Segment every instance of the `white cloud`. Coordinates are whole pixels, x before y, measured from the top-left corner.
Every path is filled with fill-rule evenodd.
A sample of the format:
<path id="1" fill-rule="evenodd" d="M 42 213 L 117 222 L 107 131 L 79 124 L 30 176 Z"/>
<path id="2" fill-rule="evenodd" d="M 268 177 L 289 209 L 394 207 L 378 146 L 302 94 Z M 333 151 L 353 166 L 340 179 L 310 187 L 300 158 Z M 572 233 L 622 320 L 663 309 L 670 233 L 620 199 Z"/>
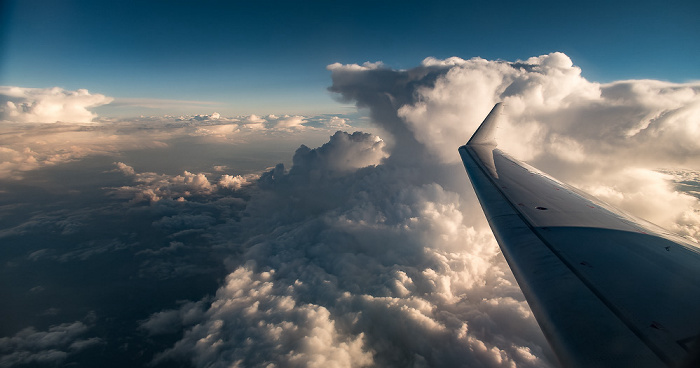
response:
<path id="1" fill-rule="evenodd" d="M 267 123 L 267 120 L 254 114 L 251 114 L 243 119 L 241 122 L 243 127 L 254 130 L 260 130 L 265 129 L 265 123 Z"/>
<path id="2" fill-rule="evenodd" d="M 229 367 L 269 366 L 272 361 L 277 366 L 300 367 L 362 367 L 371 364 L 371 355 L 363 350 L 363 335 L 349 339 L 338 331 L 329 311 L 324 307 L 308 303 L 299 303 L 290 296 L 293 292 L 293 285 L 275 285 L 272 277 L 274 272 L 255 273 L 246 267 L 241 267 L 228 275 L 224 286 L 220 288 L 213 302 L 203 317 L 206 322 L 195 325 L 174 347 L 160 356 L 157 361 L 182 355 L 186 356 L 195 351 L 193 363 L 198 366 Z M 152 329 L 164 320 L 171 322 L 173 315 L 163 314 L 153 315 L 143 326 Z"/>
<path id="3" fill-rule="evenodd" d="M 237 190 L 241 188 L 246 185 L 250 184 L 255 181 L 259 177 L 256 175 L 244 175 L 246 176 L 238 175 L 233 176 L 225 174 L 226 175 L 222 175 L 218 182 L 219 187 L 228 189 Z"/>
<path id="4" fill-rule="evenodd" d="M 521 142 L 523 137 L 529 137 L 529 131 L 540 128 L 531 122 L 539 122 L 538 114 L 552 114 L 552 110 L 567 108 L 573 103 L 582 104 L 600 97 L 599 84 L 587 82 L 580 74 L 581 70 L 573 65 L 568 57 L 560 52 L 513 63 L 488 61 L 481 59 L 464 60 L 453 58 L 447 63 L 438 63 L 433 59 L 426 60 L 422 68 L 443 67 L 433 86 L 426 80 L 415 88 L 416 96 L 398 109 L 398 115 L 407 122 L 416 139 L 445 162 L 455 162 L 459 160 L 453 149 L 464 143 L 496 102 L 502 101 L 508 106 L 504 113 L 514 126 L 524 127 L 509 135 Z M 531 157 L 534 153 L 521 147 L 516 147 L 523 156 Z M 538 138 L 544 132 L 538 131 Z M 526 142 L 529 148 L 532 142 Z"/>
<path id="5" fill-rule="evenodd" d="M 279 119 L 275 122 L 275 127 L 285 129 L 295 129 L 304 128 L 303 124 L 307 121 L 303 116 L 288 116 L 283 118 Z"/>
<path id="6" fill-rule="evenodd" d="M 157 202 L 163 199 L 178 200 L 182 201 L 194 196 L 207 196 L 217 191 L 221 188 L 236 190 L 250 184 L 259 177 L 255 174 L 233 176 L 226 174 L 222 175 L 218 182 L 211 182 L 205 173 L 192 173 L 185 170 L 182 175 L 175 176 L 150 172 L 137 173 L 133 167 L 121 162 L 116 162 L 117 170 L 132 178 L 136 185 L 131 186 L 124 186 L 110 189 L 112 194 L 123 198 L 130 198 L 132 203 L 147 202 Z"/>
<path id="7" fill-rule="evenodd" d="M 650 170 L 638 168 L 629 168 L 606 180 L 604 183 L 581 185 L 582 189 L 619 208 L 623 208 L 651 222 L 673 231 L 681 235 L 688 236 L 696 240 L 700 239 L 700 203 L 696 197 L 678 191 L 674 188 L 670 175 Z"/>
<path id="8" fill-rule="evenodd" d="M 133 176 L 136 174 L 134 168 L 128 165 L 121 162 L 117 162 L 114 164 L 118 167 L 116 168 L 125 175 L 129 176 Z"/>
<path id="9" fill-rule="evenodd" d="M 700 164 L 700 131 L 696 122 L 700 119 L 700 83 L 681 84 L 648 80 L 632 80 L 601 84 L 589 81 L 581 76 L 581 71 L 564 53 L 553 53 L 514 62 L 451 58 L 446 60 L 426 59 L 421 66 L 408 71 L 370 70 L 349 67 L 333 74 L 334 84 L 331 90 L 338 92 L 346 99 L 356 101 L 359 106 L 372 106 L 375 121 L 390 132 L 398 142 L 389 147 L 394 157 L 403 146 L 410 145 L 417 154 L 414 159 L 421 159 L 423 149 L 445 164 L 460 162 L 454 148 L 464 143 L 496 102 L 504 101 L 503 123 L 498 132 L 499 146 L 519 158 L 529 160 L 537 167 L 563 180 L 585 187 L 615 187 L 622 180 L 649 180 L 655 183 L 640 187 L 639 198 L 664 198 L 684 208 L 675 210 L 659 204 L 669 210 L 652 212 L 630 200 L 615 202 L 623 209 L 673 228 L 685 210 L 684 221 L 692 221 L 691 213 L 699 206 L 694 198 L 680 194 L 671 186 L 663 185 L 652 175 L 628 175 L 632 172 L 650 172 L 661 167 L 693 167 Z"/>
<path id="10" fill-rule="evenodd" d="M 548 366 L 542 349 L 543 339 L 533 319 L 488 230 L 465 224 L 463 197 L 436 184 L 432 169 L 379 164 L 386 158 L 383 141 L 367 133 L 337 133 L 324 146 L 314 149 L 302 147 L 295 154 L 293 167 L 287 172 L 281 166 L 261 176 L 257 190 L 252 192 L 241 221 L 207 229 L 210 236 L 220 231 L 225 243 L 243 256 L 230 259 L 233 268 L 226 281 L 195 322 L 186 323 L 179 318 L 189 307 L 155 314 L 142 325 L 154 334 L 165 325 L 183 326 L 186 331 L 180 341 L 157 358 L 159 363 L 171 359 L 187 359 L 197 366 L 415 366 L 455 366 L 466 362 L 488 366 Z"/>
<path id="11" fill-rule="evenodd" d="M 41 89 L 42 88 L 29 88 L 0 86 L 0 101 L 3 105 L 1 111 L 3 120 L 21 123 L 54 123 L 58 122 L 73 123 L 90 123 L 98 116 L 87 109 L 110 103 L 113 99 L 100 94 L 90 94 L 86 89 L 80 89 L 76 91 L 69 91 L 58 87 Z"/>
<path id="12" fill-rule="evenodd" d="M 383 68 L 384 64 L 380 61 L 381 62 L 371 62 L 367 61 L 361 65 L 355 64 L 347 64 L 335 63 L 327 66 L 327 69 L 334 72 L 351 71 L 359 71 L 374 70 Z"/>
<path id="13" fill-rule="evenodd" d="M 300 147 L 297 151 L 294 158 L 294 163 L 295 169 L 305 169 L 309 167 L 317 167 L 323 170 L 343 172 L 373 165 L 378 165 L 387 155 L 384 149 L 385 145 L 382 139 L 367 133 L 356 132 L 352 134 L 339 131 L 330 137 L 330 141 L 317 149 L 312 150 L 305 146 Z"/>
<path id="14" fill-rule="evenodd" d="M 332 128 L 343 129 L 347 129 L 350 127 L 347 122 L 347 119 L 341 118 L 336 116 L 332 116 L 326 123 L 326 125 Z"/>
<path id="15" fill-rule="evenodd" d="M 240 131 L 240 126 L 237 124 L 225 124 L 221 125 L 215 125 L 203 127 L 198 127 L 193 135 L 214 137 L 221 138 L 225 138 L 235 137 Z"/>

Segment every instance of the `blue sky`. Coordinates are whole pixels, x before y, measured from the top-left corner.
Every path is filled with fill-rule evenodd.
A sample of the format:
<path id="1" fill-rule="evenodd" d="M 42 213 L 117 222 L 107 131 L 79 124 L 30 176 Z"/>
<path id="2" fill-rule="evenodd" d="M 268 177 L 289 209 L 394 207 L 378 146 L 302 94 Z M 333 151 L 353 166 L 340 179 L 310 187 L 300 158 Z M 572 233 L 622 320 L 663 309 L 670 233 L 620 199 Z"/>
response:
<path id="1" fill-rule="evenodd" d="M 381 61 L 392 68 L 412 68 L 429 56 L 517 60 L 557 51 L 566 52 L 589 80 L 604 82 L 623 79 L 658 79 L 679 82 L 700 79 L 700 21 L 700 5 L 694 1 L 646 1 L 528 2 L 491 1 L 385 2 L 365 1 L 343 2 L 317 1 L 300 2 L 278 1 L 245 2 L 111 1 L 3 1 L 0 84 L 41 88 L 57 86 L 71 90 L 82 88 L 119 99 L 164 99 L 202 102 L 181 103 L 174 113 L 210 113 L 215 110 L 225 114 L 326 113 L 347 111 L 325 91 L 331 80 L 325 67 L 333 62 L 354 63 Z M 154 111 L 122 108 L 111 112 L 135 115 Z"/>

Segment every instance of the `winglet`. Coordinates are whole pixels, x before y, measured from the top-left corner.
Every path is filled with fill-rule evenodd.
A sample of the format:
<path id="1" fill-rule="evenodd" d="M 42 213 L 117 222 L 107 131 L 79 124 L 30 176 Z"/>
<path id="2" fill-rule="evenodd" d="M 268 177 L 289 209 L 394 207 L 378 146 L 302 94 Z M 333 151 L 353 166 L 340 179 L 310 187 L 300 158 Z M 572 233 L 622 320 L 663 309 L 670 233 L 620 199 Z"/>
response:
<path id="1" fill-rule="evenodd" d="M 466 145 L 474 145 L 479 144 L 496 146 L 495 133 L 499 118 L 503 109 L 503 104 L 499 102 L 496 104 L 488 115 L 475 132 Z"/>

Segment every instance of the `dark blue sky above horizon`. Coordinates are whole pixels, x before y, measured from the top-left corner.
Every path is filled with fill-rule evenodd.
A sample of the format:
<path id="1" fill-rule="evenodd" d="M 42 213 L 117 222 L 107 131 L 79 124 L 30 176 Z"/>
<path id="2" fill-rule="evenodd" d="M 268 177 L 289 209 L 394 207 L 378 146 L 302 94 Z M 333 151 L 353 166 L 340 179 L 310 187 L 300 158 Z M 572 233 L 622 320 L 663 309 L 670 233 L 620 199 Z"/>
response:
<path id="1" fill-rule="evenodd" d="M 391 68 L 412 68 L 428 56 L 517 60 L 557 51 L 565 52 L 590 80 L 604 82 L 623 79 L 657 79 L 679 82 L 700 79 L 699 6 L 695 1 L 536 2 L 490 1 L 387 2 L 265 1 L 259 2 L 99 1 L 4 1 L 0 74 L 0 84 L 42 88 L 57 86 L 68 89 L 86 88 L 92 92 L 125 99 L 164 99 L 214 102 L 212 109 L 227 113 L 314 113 L 337 112 L 339 108 L 325 90 L 330 83 L 327 65 L 334 63 L 357 63 L 381 61 Z M 202 109 L 190 113 L 211 113 Z"/>

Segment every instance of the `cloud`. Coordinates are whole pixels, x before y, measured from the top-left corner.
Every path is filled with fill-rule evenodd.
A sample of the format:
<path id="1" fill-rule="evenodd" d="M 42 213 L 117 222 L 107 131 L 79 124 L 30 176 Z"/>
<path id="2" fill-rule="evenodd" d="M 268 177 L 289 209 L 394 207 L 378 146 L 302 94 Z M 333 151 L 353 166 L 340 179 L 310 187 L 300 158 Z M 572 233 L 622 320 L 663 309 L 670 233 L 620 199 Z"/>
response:
<path id="1" fill-rule="evenodd" d="M 644 180 L 644 176 L 629 177 L 632 168 L 649 171 L 665 167 L 692 167 L 699 164 L 700 138 L 696 123 L 700 117 L 700 83 L 681 84 L 648 80 L 619 81 L 606 84 L 591 82 L 582 77 L 580 69 L 564 53 L 553 53 L 514 62 L 452 58 L 441 60 L 427 58 L 420 66 L 410 70 L 368 69 L 341 67 L 333 68 L 333 86 L 329 89 L 362 107 L 370 107 L 375 121 L 391 133 L 398 142 L 393 144 L 391 161 L 396 154 L 407 155 L 397 151 L 402 147 L 412 147 L 415 160 L 428 158 L 447 164 L 460 162 L 453 149 L 465 142 L 495 102 L 504 101 L 504 122 L 497 133 L 500 146 L 517 157 L 525 160 L 563 180 L 584 187 L 600 186 L 611 187 L 623 180 L 631 181 Z M 685 208 L 696 212 L 700 207 L 692 198 L 665 186 L 665 198 L 682 197 Z M 612 203 L 640 216 L 651 216 L 651 211 L 645 211 L 631 201 L 617 201 L 611 196 Z M 653 216 L 654 220 L 671 227 L 679 213 L 669 210 Z M 650 186 L 643 189 L 648 199 L 660 192 Z"/>
<path id="2" fill-rule="evenodd" d="M 334 135 L 330 137 L 330 141 L 317 149 L 310 149 L 305 146 L 301 146 L 296 152 L 294 158 L 294 174 L 298 171 L 303 171 L 309 168 L 319 168 L 323 170 L 344 172 L 373 165 L 378 165 L 387 156 L 384 150 L 385 145 L 382 139 L 376 136 L 366 133 L 357 132 L 350 134 L 341 131 L 337 131 Z"/>
<path id="3" fill-rule="evenodd" d="M 142 335 L 162 341 L 177 341 L 156 356 L 155 363 L 185 360 L 195 366 L 363 366 L 396 367 L 454 366 L 497 367 L 547 367 L 556 362 L 491 234 L 456 152 L 497 101 L 506 101 L 505 121 L 498 133 L 502 148 L 563 180 L 590 191 L 612 203 L 695 238 L 700 220 L 695 192 L 700 190 L 697 172 L 679 168 L 695 163 L 698 85 L 650 81 L 622 81 L 604 84 L 587 81 L 567 55 L 555 53 L 512 62 L 453 58 L 442 60 L 429 58 L 416 68 L 396 71 L 378 63 L 329 66 L 337 99 L 359 105 L 372 118 L 372 134 L 339 132 L 329 126 L 354 127 L 356 119 L 349 116 L 238 116 L 213 119 L 213 115 L 127 119 L 84 128 L 62 125 L 28 128 L 29 135 L 14 129 L 2 142 L 7 175 L 93 154 L 112 154 L 134 149 L 168 147 L 174 152 L 192 142 L 236 144 L 259 136 L 285 142 L 292 137 L 316 137 L 333 134 L 326 142 L 297 148 L 289 168 L 281 164 L 260 174 L 238 175 L 231 170 L 238 162 L 210 160 L 196 150 L 203 167 L 188 167 L 184 161 L 152 172 L 139 170 L 131 155 L 123 154 L 107 174 L 126 182 L 112 181 L 105 190 L 119 200 L 104 216 L 132 218 L 163 237 L 153 244 L 136 244 L 132 235 L 82 243 L 61 255 L 58 248 L 29 249 L 24 256 L 31 261 L 86 259 L 100 252 L 131 251 L 139 262 L 137 279 L 164 280 L 193 275 L 223 258 L 229 273 L 214 296 L 162 305 L 139 323 Z M 0 234 L 6 237 L 34 233 L 36 229 L 75 236 L 89 226 L 87 220 L 69 211 L 38 215 Z M 68 343 L 36 351 L 71 352 Z M 112 211 L 126 212 L 129 216 L 111 216 Z"/>
<path id="4" fill-rule="evenodd" d="M 248 176 L 237 175 L 235 176 L 224 174 L 226 175 L 222 175 L 218 182 L 218 187 L 228 189 L 237 190 L 246 185 L 252 182 L 256 178 L 253 176 L 248 175 Z"/>
<path id="5" fill-rule="evenodd" d="M 114 164 L 118 167 L 116 168 L 125 175 L 130 176 L 135 176 L 136 174 L 134 168 L 121 162 L 118 162 Z"/>
<path id="6" fill-rule="evenodd" d="M 156 202 L 164 198 L 173 199 L 177 199 L 197 195 L 206 195 L 212 193 L 216 188 L 203 173 L 195 174 L 186 171 L 181 175 L 173 176 L 149 172 L 136 174 L 132 167 L 120 162 L 116 164 L 122 172 L 129 173 L 128 175 L 133 176 L 137 186 L 125 186 L 117 188 L 113 188 L 113 193 L 121 197 L 133 197 L 132 202 L 137 203 L 143 201 Z"/>
<path id="7" fill-rule="evenodd" d="M 243 127 L 254 130 L 260 130 L 265 129 L 265 123 L 267 123 L 267 120 L 254 114 L 251 114 L 243 119 L 241 122 Z"/>
<path id="8" fill-rule="evenodd" d="M 0 177 L 15 176 L 17 171 L 25 171 L 35 169 L 38 165 L 38 161 L 34 152 L 28 147 L 22 150 L 21 151 L 6 147 L 0 147 Z"/>
<path id="9" fill-rule="evenodd" d="M 275 123 L 275 127 L 285 129 L 293 129 L 304 128 L 304 124 L 307 120 L 302 116 L 289 116 L 279 119 Z"/>
<path id="10" fill-rule="evenodd" d="M 334 128 L 343 129 L 347 129 L 351 127 L 347 124 L 347 119 L 341 118 L 337 116 L 333 116 L 328 119 L 326 123 L 329 127 Z"/>
<path id="11" fill-rule="evenodd" d="M 133 179 L 136 185 L 111 188 L 111 194 L 124 198 L 131 198 L 131 203 L 137 203 L 145 201 L 153 203 L 164 199 L 178 200 L 183 201 L 191 197 L 210 195 L 220 189 L 237 190 L 254 183 L 260 176 L 256 174 L 238 175 L 233 176 L 227 174 L 221 175 L 218 181 L 210 181 L 205 173 L 196 174 L 184 171 L 182 175 L 174 176 L 150 172 L 138 173 L 130 166 L 122 162 L 115 162 L 116 170 Z M 367 133 L 356 132 L 351 134 L 338 131 L 331 138 L 330 142 L 317 149 L 312 150 L 305 146 L 298 149 L 295 158 L 295 173 L 301 172 L 306 168 L 319 165 L 328 171 L 343 172 L 367 166 L 379 164 L 386 155 L 383 149 L 385 144 L 380 138 Z"/>
<path id="12" fill-rule="evenodd" d="M 226 117 L 216 112 L 212 114 L 129 118 L 125 119 L 97 118 L 90 125 L 69 123 L 61 121 L 50 124 L 38 124 L 25 122 L 21 119 L 14 119 L 12 124 L 0 124 L 0 178 L 22 179 L 28 171 L 75 161 L 89 156 L 104 155 L 114 155 L 133 150 L 160 148 L 165 150 L 172 144 L 179 144 L 180 140 L 194 141 L 199 140 L 207 143 L 250 144 L 264 140 L 277 139 L 273 136 L 267 137 L 260 133 L 267 132 L 275 134 L 292 134 L 296 141 L 302 134 L 316 134 L 320 137 L 340 129 L 350 129 L 358 121 L 353 117 L 330 116 L 277 116 L 271 115 L 263 118 L 257 115 Z M 55 121 L 59 120 L 59 113 L 49 120 Z M 32 89 L 13 87 L 22 91 Z"/>
<path id="13" fill-rule="evenodd" d="M 21 123 L 54 123 L 58 122 L 73 123 L 90 123 L 98 116 L 87 109 L 110 103 L 113 99 L 100 94 L 90 94 L 86 89 L 80 89 L 76 91 L 69 91 L 58 87 L 41 89 L 42 88 L 31 88 L 0 86 L 0 102 L 2 103 L 1 118 L 6 121 Z"/>
<path id="14" fill-rule="evenodd" d="M 208 196 L 221 188 L 233 190 L 237 190 L 252 183 L 259 175 L 253 174 L 232 176 L 227 174 L 222 175 L 217 183 L 210 181 L 205 173 L 196 174 L 186 171 L 181 175 L 175 175 L 159 174 L 151 172 L 138 173 L 130 166 L 121 162 L 116 162 L 117 170 L 132 178 L 136 185 L 131 186 L 124 186 L 116 188 L 111 188 L 111 194 L 121 198 L 130 198 L 132 203 L 137 203 L 145 201 L 153 203 L 165 199 L 184 201 L 189 197 Z"/>
<path id="15" fill-rule="evenodd" d="M 452 148 L 462 144 L 496 102 L 504 101 L 506 122 L 499 131 L 501 145 L 524 159 L 533 159 L 561 152 L 562 143 L 578 145 L 579 154 L 603 160 L 603 156 L 627 162 L 649 160 L 656 164 L 691 160 L 698 155 L 698 132 L 695 127 L 700 111 L 700 83 L 677 84 L 650 80 L 624 81 L 602 84 L 591 82 L 581 76 L 581 70 L 563 53 L 554 53 L 516 62 L 492 61 L 476 58 L 467 60 L 452 58 L 446 60 L 426 59 L 421 66 L 410 70 L 370 69 L 337 66 L 332 69 L 333 85 L 330 90 L 338 93 L 345 101 L 355 101 L 359 107 L 373 106 L 372 117 L 394 136 L 408 144 L 414 139 L 443 162 L 455 162 L 459 160 Z"/>
<path id="16" fill-rule="evenodd" d="M 28 221 L 23 222 L 16 226 L 12 227 L 6 227 L 0 231 L 0 238 L 10 236 L 16 236 L 38 231 L 50 229 L 49 231 L 55 234 L 62 235 L 72 235 L 80 232 L 83 227 L 85 222 L 94 214 L 89 211 L 79 211 L 73 212 L 69 210 L 60 209 L 53 211 L 42 211 L 32 215 Z"/>
<path id="17" fill-rule="evenodd" d="M 241 221 L 216 225 L 207 232 L 237 255 L 226 261 L 232 271 L 213 299 L 201 300 L 201 314 L 185 323 L 181 316 L 189 307 L 155 314 L 142 325 L 163 326 L 166 322 L 183 327 L 181 339 L 156 360 L 185 359 L 197 366 L 312 366 L 318 364 L 368 366 L 424 366 L 543 367 L 556 362 L 485 222 L 455 150 L 466 141 L 496 101 L 506 101 L 505 122 L 498 134 L 504 149 L 631 212 L 644 215 L 657 211 L 654 220 L 692 235 L 696 234 L 698 199 L 677 191 L 669 182 L 674 176 L 656 171 L 660 167 L 683 167 L 700 145 L 693 141 L 699 85 L 646 81 L 625 81 L 603 84 L 587 81 L 566 54 L 555 53 L 512 62 L 453 58 L 442 60 L 428 58 L 417 68 L 396 71 L 379 64 L 329 66 L 337 98 L 367 109 L 382 138 L 362 133 L 337 133 L 319 148 L 299 147 L 288 172 L 282 164 L 262 175 L 251 190 Z"/>
<path id="18" fill-rule="evenodd" d="M 143 98 L 115 98 L 110 105 L 114 107 L 127 107 L 131 106 L 138 107 L 143 107 L 151 109 L 171 109 L 186 106 L 192 108 L 208 108 L 219 103 L 215 102 L 209 101 L 183 100 L 169 99 Z"/>
<path id="19" fill-rule="evenodd" d="M 16 124 L 0 125 L 1 136 L 0 141 L 0 179 L 10 178 L 19 180 L 24 177 L 25 172 L 78 160 L 88 156 L 109 155 L 128 150 L 139 149 L 162 148 L 168 145 L 160 139 L 169 139 L 169 135 L 158 132 L 150 132 L 150 134 L 139 134 L 138 129 L 124 129 L 124 127 L 95 124 L 88 126 L 72 124 L 54 123 L 56 124 Z"/>
<path id="20" fill-rule="evenodd" d="M 367 61 L 361 65 L 355 64 L 347 64 L 335 63 L 327 66 L 327 69 L 331 71 L 343 70 L 358 71 L 374 70 L 383 68 L 384 64 L 381 62 L 371 62 Z"/>
<path id="21" fill-rule="evenodd" d="M 371 355 L 362 350 L 362 335 L 350 340 L 338 332 L 329 311 L 322 306 L 306 303 L 298 303 L 288 295 L 290 291 L 288 285 L 276 286 L 271 278 L 272 272 L 257 274 L 243 266 L 229 275 L 224 286 L 217 293 L 216 300 L 206 312 L 204 317 L 208 322 L 195 325 L 177 345 L 159 357 L 156 362 L 183 353 L 187 356 L 192 349 L 197 352 L 193 363 L 198 366 L 259 366 L 271 362 L 288 367 L 361 367 L 371 364 Z M 152 331 L 158 330 L 165 320 L 174 320 L 174 311 L 155 315 L 141 326 Z"/>
<path id="22" fill-rule="evenodd" d="M 135 253 L 138 255 L 142 254 L 153 255 L 157 256 L 176 252 L 185 248 L 185 244 L 181 242 L 175 241 L 171 241 L 167 247 L 163 247 L 155 250 L 150 249 L 146 249 L 142 251 Z M 204 225 L 210 225 L 212 222 L 208 222 Z"/>
<path id="23" fill-rule="evenodd" d="M 46 331 L 38 331 L 31 326 L 18 332 L 14 336 L 0 338 L 0 351 L 4 354 L 0 358 L 0 367 L 8 367 L 31 364 L 57 365 L 66 360 L 69 356 L 86 349 L 103 343 L 102 339 L 96 337 L 88 338 L 81 338 L 90 328 L 82 322 L 78 321 L 72 323 L 68 323 L 52 326 Z"/>
<path id="24" fill-rule="evenodd" d="M 428 169 L 382 164 L 387 155 L 383 141 L 372 134 L 336 132 L 322 147 L 297 149 L 289 172 L 281 165 L 261 176 L 240 220 L 209 228 L 207 232 L 242 256 L 229 259 L 233 270 L 212 300 L 201 300 L 202 312 L 186 322 L 181 317 L 189 307 L 155 313 L 141 327 L 153 333 L 165 333 L 166 325 L 182 326 L 185 331 L 179 342 L 156 358 L 156 363 L 174 359 L 190 360 L 195 366 L 264 366 L 271 363 L 281 366 L 450 366 L 471 362 L 485 366 L 547 366 L 541 346 L 544 341 L 508 269 L 487 229 L 465 225 L 461 196 L 438 185 Z M 498 316 L 499 325 L 490 315 Z"/>
<path id="25" fill-rule="evenodd" d="M 700 240 L 700 205 L 697 198 L 685 193 L 680 192 L 673 186 L 673 177 L 665 173 L 639 168 L 629 168 L 623 170 L 620 175 L 606 180 L 606 184 L 590 184 L 582 186 L 585 191 L 599 198 L 620 208 L 624 208 L 638 216 L 691 239 Z"/>
<path id="26" fill-rule="evenodd" d="M 185 302 L 177 310 L 169 310 L 158 312 L 153 314 L 147 319 L 140 322 L 139 328 L 147 332 L 151 335 L 156 335 L 169 334 L 177 331 L 184 326 L 190 326 L 203 318 L 205 304 L 205 300 L 197 302 Z"/>
<path id="27" fill-rule="evenodd" d="M 220 114 L 216 112 L 215 112 L 210 115 L 196 115 L 191 117 L 190 120 L 200 121 L 204 121 L 217 120 L 221 118 Z"/>

